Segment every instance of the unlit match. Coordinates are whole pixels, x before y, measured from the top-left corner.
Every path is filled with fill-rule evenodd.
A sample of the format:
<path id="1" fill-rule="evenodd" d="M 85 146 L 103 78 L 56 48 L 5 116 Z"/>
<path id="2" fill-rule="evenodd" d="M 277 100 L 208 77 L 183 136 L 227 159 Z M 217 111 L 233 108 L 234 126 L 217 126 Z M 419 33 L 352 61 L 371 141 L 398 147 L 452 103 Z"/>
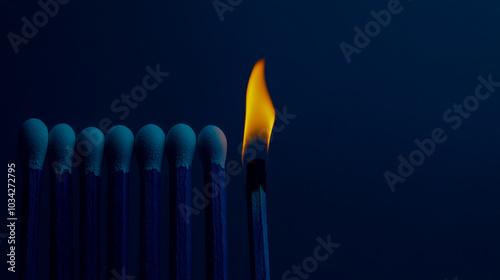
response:
<path id="1" fill-rule="evenodd" d="M 66 124 L 59 124 L 52 128 L 49 134 L 48 153 L 50 168 L 50 185 L 51 189 L 50 193 L 51 201 L 50 205 L 51 219 L 51 226 L 50 279 L 64 280 L 73 279 L 73 256 L 73 218 L 71 173 L 73 156 L 75 143 L 75 134 L 70 126 Z"/>
<path id="2" fill-rule="evenodd" d="M 23 178 L 21 213 L 22 218 L 21 223 L 21 237 L 19 261 L 19 279 L 35 279 L 37 274 L 38 235 L 39 227 L 40 195 L 40 180 L 48 145 L 48 132 L 47 128 L 43 122 L 37 119 L 30 119 L 23 123 L 19 133 L 18 142 L 18 150 L 20 155 Z"/>
<path id="3" fill-rule="evenodd" d="M 110 129 L 105 139 L 105 155 L 109 173 L 108 176 L 108 206 L 107 263 L 108 279 L 114 278 L 112 271 L 122 271 L 127 268 L 127 235 L 128 203 L 128 191 L 130 164 L 133 152 L 134 144 L 134 137 L 129 128 L 119 125 Z"/>
<path id="4" fill-rule="evenodd" d="M 104 148 L 104 135 L 100 130 L 94 127 L 84 128 L 77 138 L 76 148 L 79 154 L 82 155 L 82 162 L 79 166 L 80 190 L 80 271 L 80 279 L 85 280 L 91 280 L 100 278 L 100 207 L 101 177 L 101 170 Z"/>
<path id="5" fill-rule="evenodd" d="M 226 195 L 225 166 L 227 147 L 226 138 L 222 130 L 215 126 L 210 125 L 203 128 L 198 137 L 198 151 L 204 167 L 204 175 L 205 191 L 210 190 L 209 201 L 206 210 L 205 218 L 206 236 L 206 279 L 211 280 L 228 280 L 228 274 L 227 236 L 226 227 Z"/>
<path id="6" fill-rule="evenodd" d="M 138 161 L 140 172 L 140 191 L 141 195 L 140 200 L 140 235 L 140 265 L 141 279 L 150 280 L 160 280 L 160 274 L 160 184 L 161 169 L 164 156 L 165 140 L 165 135 L 162 129 L 157 126 L 152 124 L 148 124 L 140 129 L 135 138 L 135 153 Z"/>
<path id="7" fill-rule="evenodd" d="M 190 223 L 192 175 L 192 161 L 194 156 L 196 145 L 196 137 L 194 132 L 188 125 L 182 124 L 178 124 L 170 129 L 166 138 L 166 150 L 169 163 L 169 173 L 170 177 L 169 192 L 170 226 L 170 232 L 169 253 L 170 259 L 169 270 L 170 279 L 175 280 L 190 280 L 191 256 L 191 230 Z"/>

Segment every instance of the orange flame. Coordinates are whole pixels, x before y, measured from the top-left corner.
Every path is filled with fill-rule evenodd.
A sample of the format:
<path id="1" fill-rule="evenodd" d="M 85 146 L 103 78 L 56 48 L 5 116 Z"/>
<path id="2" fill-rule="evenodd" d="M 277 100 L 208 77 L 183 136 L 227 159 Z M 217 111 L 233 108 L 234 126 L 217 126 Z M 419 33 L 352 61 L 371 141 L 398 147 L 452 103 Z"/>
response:
<path id="1" fill-rule="evenodd" d="M 242 160 L 243 161 L 245 150 L 252 142 L 258 139 L 263 141 L 267 141 L 267 151 L 269 151 L 269 144 L 272 130 L 275 120 L 275 110 L 266 85 L 264 72 L 265 64 L 264 59 L 260 59 L 255 65 L 250 76 L 247 88 L 246 103 L 246 109 L 244 135 L 243 141 Z"/>

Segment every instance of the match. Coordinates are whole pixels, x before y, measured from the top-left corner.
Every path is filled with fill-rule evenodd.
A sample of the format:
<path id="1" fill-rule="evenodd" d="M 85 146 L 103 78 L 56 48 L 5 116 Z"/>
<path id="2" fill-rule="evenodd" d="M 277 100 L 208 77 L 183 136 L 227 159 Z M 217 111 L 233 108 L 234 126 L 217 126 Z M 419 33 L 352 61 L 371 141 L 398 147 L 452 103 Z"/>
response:
<path id="1" fill-rule="evenodd" d="M 191 254 L 191 232 L 190 223 L 192 176 L 192 161 L 194 156 L 196 145 L 196 136 L 193 130 L 187 124 L 177 124 L 169 130 L 166 139 L 166 146 L 167 158 L 169 162 L 169 173 L 170 179 L 169 194 L 170 226 L 169 255 L 170 259 L 169 268 L 170 275 L 169 279 L 176 280 L 190 280 Z"/>
<path id="2" fill-rule="evenodd" d="M 100 130 L 94 127 L 84 128 L 77 138 L 76 148 L 79 154 L 82 155 L 82 163 L 79 167 L 80 189 L 80 266 L 80 279 L 85 280 L 100 279 L 100 203 L 101 181 L 101 170 L 104 148 L 104 135 Z"/>
<path id="3" fill-rule="evenodd" d="M 206 238 L 206 276 L 208 280 L 228 280 L 228 274 L 227 236 L 226 227 L 226 193 L 225 170 L 225 164 L 227 148 L 226 136 L 217 126 L 210 125 L 203 128 L 199 134 L 198 139 L 198 149 L 200 157 L 204 167 L 204 173 L 205 193 L 209 198 L 205 216 Z"/>
<path id="4" fill-rule="evenodd" d="M 107 263 L 108 279 L 114 278 L 113 271 L 126 272 L 127 262 L 127 243 L 128 193 L 130 162 L 133 154 L 134 144 L 134 137 L 132 132 L 126 126 L 118 125 L 110 129 L 105 139 L 105 155 L 108 168 L 108 216 Z"/>
<path id="5" fill-rule="evenodd" d="M 19 279 L 35 279 L 37 275 L 38 234 L 39 228 L 40 194 L 40 181 L 48 145 L 48 131 L 46 125 L 38 119 L 33 118 L 24 122 L 19 132 L 18 143 L 18 151 L 20 156 L 23 179 L 21 214 L 21 225 L 19 267 Z M 9 187 L 9 198 L 11 194 Z"/>
<path id="6" fill-rule="evenodd" d="M 266 180 L 265 159 L 257 158 L 248 163 L 247 167 L 246 190 L 247 200 L 250 254 L 251 276 L 251 280 L 270 280 L 269 250 L 267 225 L 266 192 L 267 187 Z M 267 152 L 268 150 L 275 119 L 275 110 L 266 85 L 264 71 L 265 64 L 263 58 L 255 64 L 248 83 L 246 101 L 246 109 L 244 135 L 242 155 L 242 161 L 244 161 L 245 149 L 253 142 L 259 140 L 267 142 Z"/>
<path id="7" fill-rule="evenodd" d="M 52 128 L 49 134 L 48 147 L 48 153 L 49 161 L 52 171 L 50 174 L 50 184 L 51 188 L 50 195 L 51 230 L 50 279 L 65 280 L 74 278 L 73 253 L 73 212 L 71 175 L 75 142 L 75 134 L 72 128 L 66 124 L 59 124 Z"/>
<path id="8" fill-rule="evenodd" d="M 140 202 L 140 213 L 141 217 L 140 222 L 140 267 L 141 279 L 150 280 L 160 280 L 160 189 L 161 185 L 160 178 L 165 146 L 165 134 L 161 128 L 153 124 L 148 124 L 140 129 L 135 138 L 135 152 L 140 171 L 140 191 L 141 195 Z"/>

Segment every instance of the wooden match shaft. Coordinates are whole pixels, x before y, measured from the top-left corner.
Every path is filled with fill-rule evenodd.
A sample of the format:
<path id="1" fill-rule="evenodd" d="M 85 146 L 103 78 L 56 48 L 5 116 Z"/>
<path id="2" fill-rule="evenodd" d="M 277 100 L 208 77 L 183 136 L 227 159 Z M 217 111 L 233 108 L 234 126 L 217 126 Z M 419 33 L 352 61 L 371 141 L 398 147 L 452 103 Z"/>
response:
<path id="1" fill-rule="evenodd" d="M 37 267 L 38 242 L 39 222 L 40 194 L 40 183 L 42 170 L 28 168 L 23 171 L 23 185 L 21 211 L 21 237 L 19 261 L 19 279 L 36 279 Z"/>
<path id="2" fill-rule="evenodd" d="M 267 227 L 266 194 L 266 180 L 265 161 L 262 159 L 256 159 L 248 163 L 247 168 L 247 176 L 246 180 L 247 184 L 246 190 L 247 196 L 247 200 L 250 254 L 251 276 L 252 280 L 270 280 L 269 263 L 268 234 Z"/>
<path id="3" fill-rule="evenodd" d="M 52 190 L 50 194 L 51 207 L 50 211 L 51 225 L 51 246 L 50 265 L 50 279 L 64 280 L 74 278 L 73 269 L 73 219 L 72 192 L 71 175 L 68 170 L 63 170 L 61 175 L 51 171 L 50 178 Z"/>
<path id="4" fill-rule="evenodd" d="M 99 210 L 101 183 L 101 177 L 91 173 L 85 174 L 85 171 L 80 171 L 80 233 L 80 279 L 90 280 L 100 278 L 100 272 L 100 210 Z"/>
<path id="5" fill-rule="evenodd" d="M 150 170 L 141 171 L 141 185 L 140 187 L 141 191 L 140 208 L 141 216 L 140 227 L 141 231 L 140 240 L 141 245 L 140 248 L 140 267 L 142 279 L 151 280 L 160 280 L 160 198 L 160 173 L 154 169 Z"/>
<path id="6" fill-rule="evenodd" d="M 127 230 L 128 208 L 127 197 L 128 199 L 128 192 L 129 172 L 119 171 L 108 175 L 108 223 L 107 246 L 107 263 L 108 279 L 112 279 L 114 277 L 113 270 L 121 273 L 123 268 L 127 268 Z"/>
<path id="7" fill-rule="evenodd" d="M 169 251 L 170 261 L 169 266 L 170 270 L 170 279 L 174 280 L 190 280 L 191 241 L 190 215 L 191 199 L 191 175 L 192 171 L 191 167 L 176 167 L 171 164 L 170 171 L 169 201 L 170 217 L 170 244 Z"/>
<path id="8" fill-rule="evenodd" d="M 228 266 L 227 243 L 226 218 L 226 197 L 225 174 L 225 169 L 218 164 L 212 164 L 208 170 L 205 170 L 204 178 L 205 186 L 205 190 L 210 190 L 209 201 L 206 210 L 205 220 L 206 234 L 206 271 L 208 280 L 224 280 L 228 279 Z"/>
<path id="9" fill-rule="evenodd" d="M 42 172 L 48 145 L 48 131 L 46 125 L 38 119 L 29 119 L 23 123 L 18 136 L 18 149 L 21 162 L 22 180 L 21 203 L 20 236 L 18 262 L 19 280 L 32 279 L 36 279 L 37 275 L 38 244 L 39 240 L 38 235 L 39 228 L 40 196 L 41 176 Z M 15 189 L 8 188 L 9 199 L 15 195 Z M 16 179 L 9 176 L 9 184 Z M 7 218 L 17 218 L 10 215 Z"/>

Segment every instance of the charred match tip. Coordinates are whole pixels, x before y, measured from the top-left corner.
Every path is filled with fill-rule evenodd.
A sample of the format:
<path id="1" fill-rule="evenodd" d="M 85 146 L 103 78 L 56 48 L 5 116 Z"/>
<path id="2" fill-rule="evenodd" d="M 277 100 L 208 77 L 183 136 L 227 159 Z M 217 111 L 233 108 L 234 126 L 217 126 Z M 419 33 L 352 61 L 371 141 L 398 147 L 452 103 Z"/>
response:
<path id="1" fill-rule="evenodd" d="M 105 151 L 106 159 L 112 170 L 112 172 L 117 172 L 121 171 L 125 172 L 129 172 L 130 166 L 130 162 L 132 157 L 134 145 L 134 138 L 133 134 L 130 129 L 125 126 L 121 125 L 117 125 L 110 129 L 105 139 Z"/>
<path id="2" fill-rule="evenodd" d="M 194 132 L 191 127 L 185 124 L 177 124 L 169 130 L 167 135 L 165 144 L 166 146 L 167 158 L 170 164 L 176 167 L 187 167 L 191 166 L 195 151 L 196 147 L 196 136 Z"/>
<path id="3" fill-rule="evenodd" d="M 47 152 L 48 144 L 48 130 L 45 124 L 40 120 L 35 118 L 31 118 L 23 123 L 20 131 L 18 140 L 19 146 L 19 151 L 23 161 L 28 163 L 29 168 L 37 170 L 42 170 L 45 157 Z"/>
<path id="4" fill-rule="evenodd" d="M 161 173 L 162 162 L 164 157 L 165 141 L 165 134 L 161 128 L 153 124 L 149 124 L 142 127 L 137 134 L 135 140 L 135 144 L 136 156 L 141 170 L 156 170 Z"/>
<path id="5" fill-rule="evenodd" d="M 74 131 L 69 125 L 63 123 L 55 126 L 50 130 L 48 142 L 48 154 L 51 167 L 52 167 L 57 174 L 62 174 L 65 169 L 70 173 L 71 173 L 73 155 L 74 153 L 75 141 L 76 137 Z"/>
<path id="6" fill-rule="evenodd" d="M 85 170 L 85 174 L 89 174 L 92 173 L 97 176 L 100 176 L 104 149 L 104 135 L 98 128 L 92 127 L 85 128 L 79 135 L 78 134 L 76 148 L 78 153 L 82 155 L 83 161 L 83 166 Z"/>
<path id="7" fill-rule="evenodd" d="M 266 179 L 265 160 L 258 158 L 249 162 L 247 166 L 247 182 L 248 190 L 251 191 L 258 189 L 260 185 L 262 187 L 265 192 L 266 190 Z"/>
<path id="8" fill-rule="evenodd" d="M 224 168 L 225 168 L 225 164 L 227 148 L 227 143 L 226 138 L 222 130 L 217 127 L 212 125 L 208 125 L 201 130 L 198 137 L 198 149 L 200 157 L 205 168 L 210 166 L 212 164 L 217 164 Z"/>

